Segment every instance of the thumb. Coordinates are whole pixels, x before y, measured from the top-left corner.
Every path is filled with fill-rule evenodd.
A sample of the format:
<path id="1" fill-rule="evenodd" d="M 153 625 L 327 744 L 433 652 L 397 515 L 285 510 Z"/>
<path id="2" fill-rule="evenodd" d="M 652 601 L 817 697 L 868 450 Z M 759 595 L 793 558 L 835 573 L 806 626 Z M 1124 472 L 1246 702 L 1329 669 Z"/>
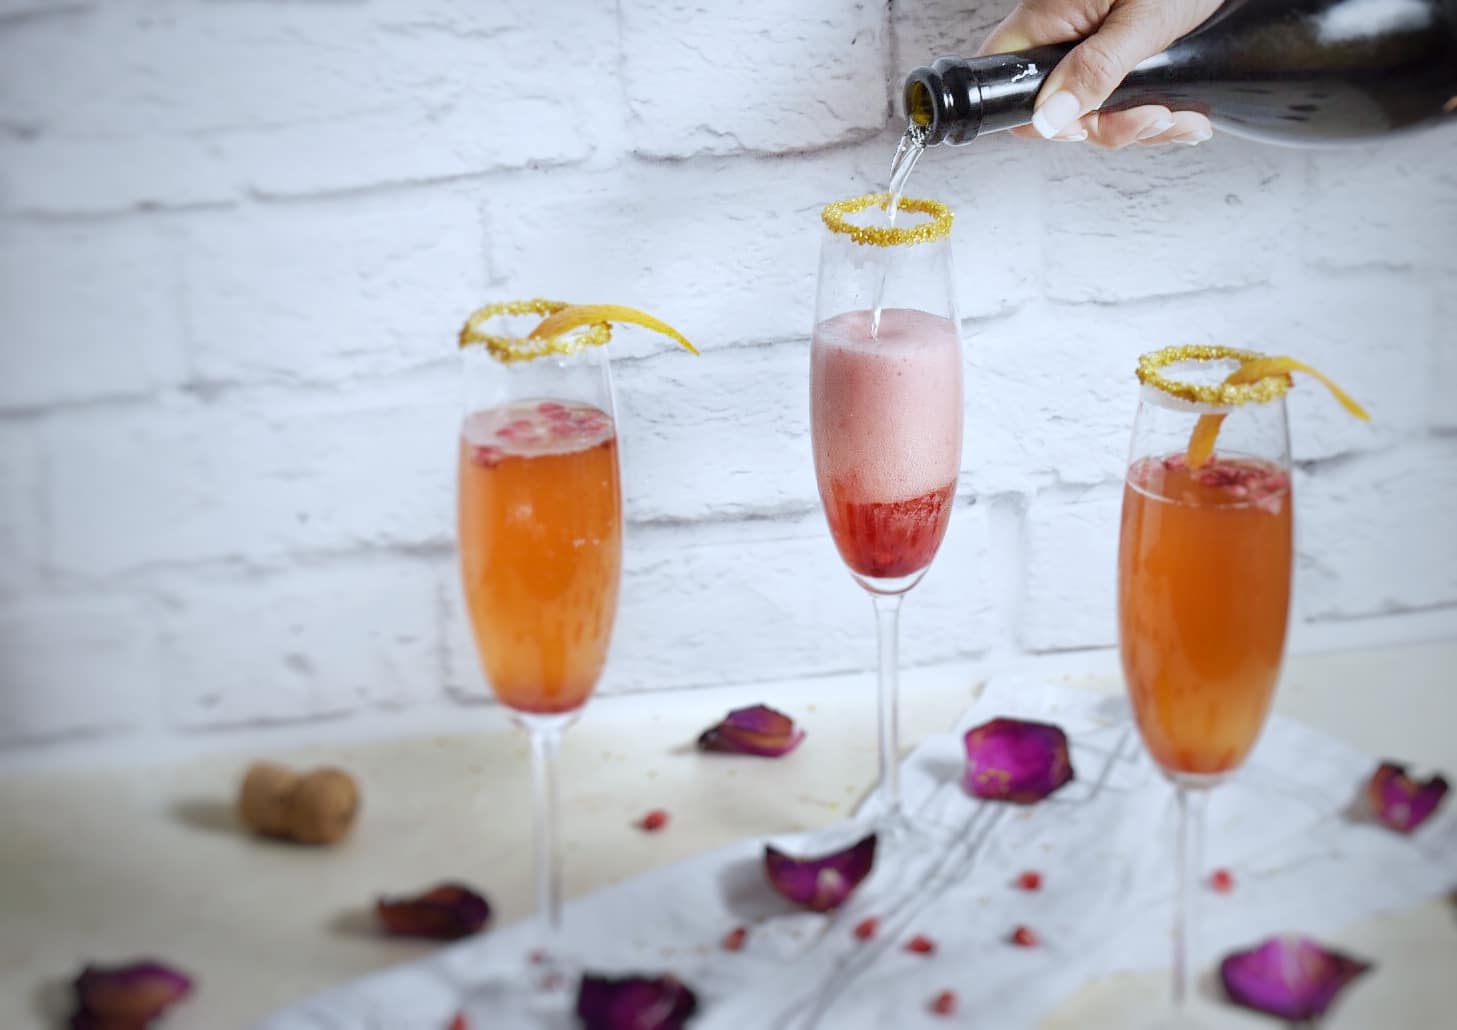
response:
<path id="1" fill-rule="evenodd" d="M 1115 6 L 1097 31 L 1069 52 L 1047 78 L 1041 91 L 1032 125 L 1041 136 L 1051 138 L 1068 129 L 1083 115 L 1101 106 L 1132 69 L 1143 60 L 1165 49 L 1178 35 L 1170 20 L 1162 14 L 1160 3 L 1129 3 Z"/>

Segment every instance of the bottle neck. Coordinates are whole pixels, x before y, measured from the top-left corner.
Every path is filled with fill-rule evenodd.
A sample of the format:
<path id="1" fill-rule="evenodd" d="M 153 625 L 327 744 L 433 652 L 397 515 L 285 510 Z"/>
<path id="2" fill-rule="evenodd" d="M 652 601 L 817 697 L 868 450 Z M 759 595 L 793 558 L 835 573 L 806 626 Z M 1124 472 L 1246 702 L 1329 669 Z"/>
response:
<path id="1" fill-rule="evenodd" d="M 1029 123 L 1040 86 L 1052 69 L 1073 47 L 1070 43 L 1005 54 L 991 55 L 969 60 L 946 56 L 909 74 L 904 86 L 904 103 L 908 120 L 926 130 L 926 145 L 965 145 L 983 133 L 1001 131 Z"/>

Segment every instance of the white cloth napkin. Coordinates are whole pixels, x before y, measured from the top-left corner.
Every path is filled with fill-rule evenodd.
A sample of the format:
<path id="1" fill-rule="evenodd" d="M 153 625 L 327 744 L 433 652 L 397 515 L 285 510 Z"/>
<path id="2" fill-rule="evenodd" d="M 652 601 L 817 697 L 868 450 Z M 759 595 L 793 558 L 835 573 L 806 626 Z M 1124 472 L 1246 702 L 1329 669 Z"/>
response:
<path id="1" fill-rule="evenodd" d="M 597 972 L 673 973 L 696 990 L 701 1005 L 694 1029 L 945 1027 L 926 1007 L 941 989 L 958 994 L 958 1027 L 1029 1028 L 1084 982 L 1114 971 L 1168 966 L 1174 884 L 1174 796 L 1143 750 L 1124 701 L 1019 677 L 991 683 L 952 734 L 929 737 L 907 760 L 902 777 L 907 806 L 944 831 L 931 847 L 887 849 L 846 906 L 831 916 L 796 911 L 769 888 L 762 872 L 763 840 L 746 840 L 579 898 L 566 909 L 570 938 L 583 966 Z M 1237 885 L 1228 895 L 1200 890 L 1198 965 L 1210 969 L 1220 955 L 1278 932 L 1326 933 L 1379 911 L 1405 908 L 1457 886 L 1457 806 L 1449 804 L 1410 838 L 1352 817 L 1353 804 L 1376 762 L 1334 738 L 1277 716 L 1239 776 L 1215 790 L 1209 806 L 1205 866 L 1230 869 Z M 449 947 L 418 961 L 322 992 L 267 1019 L 263 1030 L 443 1030 L 473 987 L 519 978 L 532 927 L 522 923 Z M 1000 714 L 1056 722 L 1071 738 L 1076 781 L 1030 808 L 977 801 L 961 788 L 964 730 Z M 849 826 L 774 841 L 797 854 L 821 854 L 859 836 Z M 1021 923 L 1037 932 L 1039 947 L 1015 948 L 1007 937 Z M 546 1022 L 498 1016 L 488 1026 L 572 1026 L 569 1018 Z M 719 942 L 736 925 L 749 930 L 743 951 L 725 952 Z M 933 938 L 934 954 L 910 954 L 903 945 L 915 933 Z M 858 941 L 851 929 L 867 915 L 880 920 L 875 938 Z M 1043 875 L 1036 893 L 1014 888 L 1015 877 L 1028 868 Z"/>

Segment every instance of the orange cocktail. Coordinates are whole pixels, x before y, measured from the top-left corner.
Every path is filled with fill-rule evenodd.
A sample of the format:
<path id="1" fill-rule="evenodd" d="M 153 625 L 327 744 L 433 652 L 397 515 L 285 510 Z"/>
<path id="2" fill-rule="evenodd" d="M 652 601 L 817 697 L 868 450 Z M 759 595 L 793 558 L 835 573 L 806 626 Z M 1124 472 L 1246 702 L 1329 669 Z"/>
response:
<path id="1" fill-rule="evenodd" d="M 596 407 L 575 401 L 526 401 L 470 414 L 463 423 L 459 461 L 459 540 L 465 593 L 474 635 L 490 686 L 501 702 L 517 711 L 542 714 L 571 712 L 581 707 L 594 689 L 606 660 L 617 603 L 622 536 L 616 436 L 611 416 Z"/>
<path id="2" fill-rule="evenodd" d="M 1129 469 L 1124 492 L 1119 555 L 1119 617 L 1122 660 L 1132 706 L 1145 744 L 1160 767 L 1174 775 L 1220 776 L 1237 768 L 1251 749 L 1265 721 L 1280 671 L 1289 611 L 1292 553 L 1292 500 L 1288 473 L 1277 463 L 1253 458 L 1218 457 L 1196 470 L 1179 454 L 1138 459 Z"/>

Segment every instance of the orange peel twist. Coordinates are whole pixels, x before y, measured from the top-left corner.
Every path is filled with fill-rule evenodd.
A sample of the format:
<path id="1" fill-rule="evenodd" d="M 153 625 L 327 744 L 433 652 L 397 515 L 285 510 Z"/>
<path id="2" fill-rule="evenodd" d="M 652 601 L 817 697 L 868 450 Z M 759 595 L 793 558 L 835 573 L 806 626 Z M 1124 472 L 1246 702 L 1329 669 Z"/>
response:
<path id="1" fill-rule="evenodd" d="M 645 312 L 623 305 L 575 305 L 565 307 L 552 313 L 528 335 L 528 339 L 534 340 L 559 338 L 563 334 L 578 328 L 617 323 L 637 325 L 671 338 L 690 353 L 697 355 L 698 351 L 683 334 L 668 324 Z"/>
<path id="2" fill-rule="evenodd" d="M 1230 348 L 1192 346 L 1169 348 L 1140 357 L 1138 377 L 1144 384 L 1184 400 L 1218 407 L 1232 407 L 1251 402 L 1262 403 L 1283 396 L 1293 384 L 1292 373 L 1299 372 L 1311 376 L 1324 385 L 1348 413 L 1363 421 L 1370 421 L 1370 414 L 1332 379 L 1310 365 L 1288 356 L 1269 356 Z M 1175 361 L 1231 359 L 1241 362 L 1219 385 L 1196 385 L 1168 379 L 1159 370 Z M 1218 433 L 1228 412 L 1213 412 L 1199 416 L 1186 449 L 1186 460 L 1191 468 L 1201 468 L 1212 457 Z"/>
<path id="3" fill-rule="evenodd" d="M 653 316 L 629 307 L 613 305 L 573 305 L 566 302 L 536 298 L 494 303 L 472 312 L 458 334 L 460 347 L 484 346 L 493 357 L 505 364 L 528 361 L 550 354 L 567 355 L 579 352 L 587 347 L 604 345 L 611 340 L 612 322 L 636 324 L 668 336 L 695 355 L 699 352 L 680 332 Z M 485 332 L 483 328 L 494 317 L 539 314 L 544 319 L 525 337 Z"/>

